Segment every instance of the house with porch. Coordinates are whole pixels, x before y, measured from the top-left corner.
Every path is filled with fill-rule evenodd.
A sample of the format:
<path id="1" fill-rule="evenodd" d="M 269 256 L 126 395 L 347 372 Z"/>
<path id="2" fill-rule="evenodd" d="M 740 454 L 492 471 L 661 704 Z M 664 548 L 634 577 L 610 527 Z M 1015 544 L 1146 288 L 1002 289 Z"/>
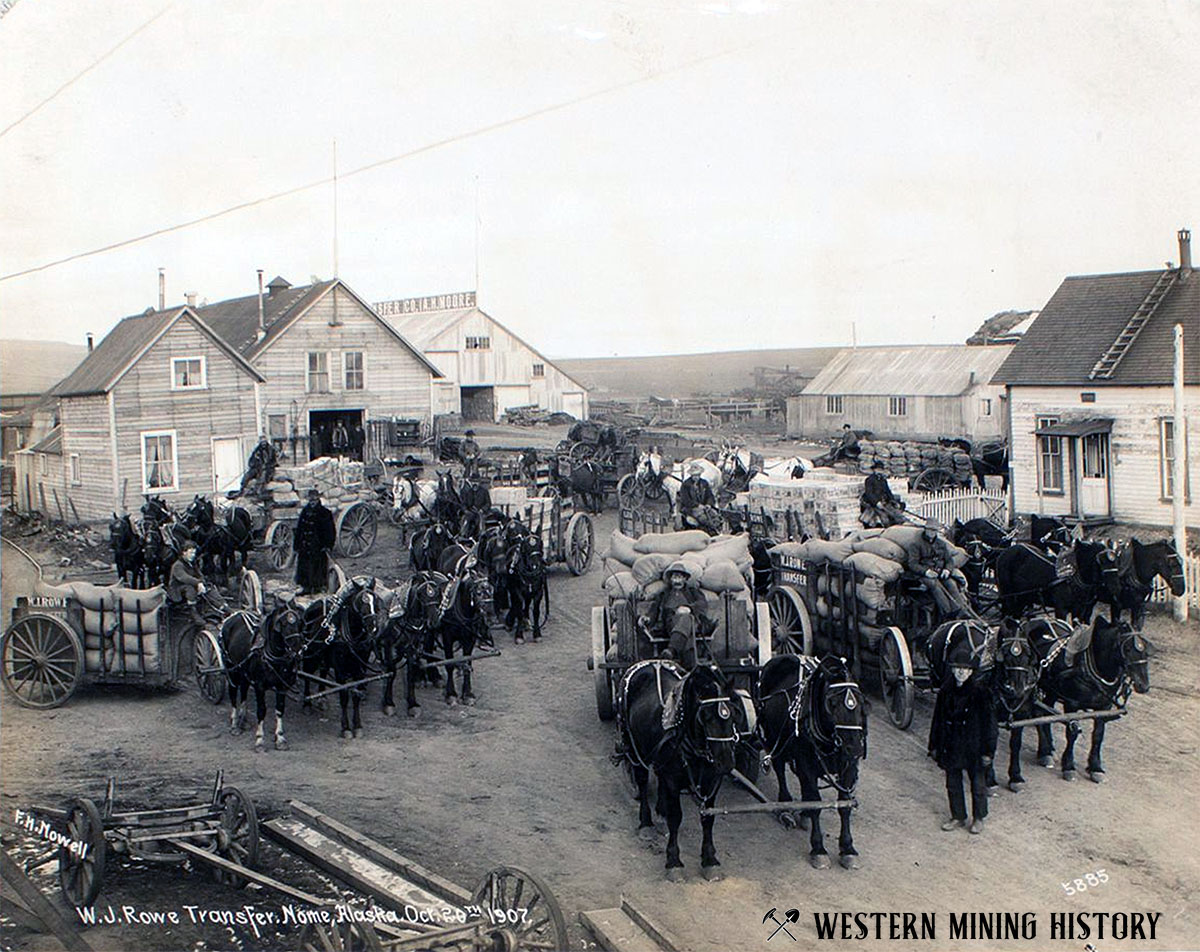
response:
<path id="1" fill-rule="evenodd" d="M 1067 276 L 992 379 L 1005 387 L 1011 470 L 1011 512 L 1053 515 L 1085 523 L 1121 522 L 1157 526 L 1171 525 L 1173 494 L 1183 491 L 1187 526 L 1200 525 L 1200 507 L 1195 503 L 1196 433 L 1200 423 L 1200 278 L 1193 271 L 1189 230 L 1178 232 L 1179 264 L 1164 269 L 1108 274 Z M 1172 380 L 1175 325 L 1183 326 L 1185 422 L 1182 435 L 1175 430 Z M 1185 456 L 1184 486 L 1173 485 L 1172 464 L 1177 452 Z"/>

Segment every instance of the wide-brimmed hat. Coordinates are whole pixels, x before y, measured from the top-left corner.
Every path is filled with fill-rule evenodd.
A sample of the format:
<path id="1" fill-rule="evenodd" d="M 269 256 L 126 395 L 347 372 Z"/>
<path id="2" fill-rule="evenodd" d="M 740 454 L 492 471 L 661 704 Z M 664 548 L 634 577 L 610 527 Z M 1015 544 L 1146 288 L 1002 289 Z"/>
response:
<path id="1" fill-rule="evenodd" d="M 690 578 L 693 570 L 682 560 L 677 560 L 672 563 L 664 570 L 663 574 L 664 580 L 675 574 L 682 574 Z"/>
<path id="2" fill-rule="evenodd" d="M 307 498 L 320 500 L 320 491 L 316 488 L 310 488 L 307 492 Z"/>
<path id="3" fill-rule="evenodd" d="M 940 531 L 941 527 L 940 523 L 934 518 L 927 518 L 924 524 L 924 529 L 936 532 Z"/>

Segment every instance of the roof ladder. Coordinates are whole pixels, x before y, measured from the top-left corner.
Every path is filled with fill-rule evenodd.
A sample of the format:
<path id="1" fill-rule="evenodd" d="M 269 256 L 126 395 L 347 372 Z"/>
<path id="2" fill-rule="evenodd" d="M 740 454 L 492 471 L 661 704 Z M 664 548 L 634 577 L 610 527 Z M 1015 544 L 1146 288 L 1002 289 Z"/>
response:
<path id="1" fill-rule="evenodd" d="M 1094 366 L 1089 375 L 1089 379 L 1109 379 L 1130 347 L 1158 308 L 1174 283 L 1177 272 L 1165 269 L 1160 275 L 1152 289 L 1131 317 L 1124 328 Z"/>

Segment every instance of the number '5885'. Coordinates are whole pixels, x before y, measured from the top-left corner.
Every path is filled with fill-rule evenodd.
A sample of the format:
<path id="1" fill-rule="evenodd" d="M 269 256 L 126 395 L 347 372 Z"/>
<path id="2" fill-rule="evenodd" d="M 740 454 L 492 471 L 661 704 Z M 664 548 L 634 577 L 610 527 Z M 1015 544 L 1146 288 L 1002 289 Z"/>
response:
<path id="1" fill-rule="evenodd" d="M 1068 896 L 1087 891 L 1088 887 L 1095 888 L 1109 881 L 1109 876 L 1104 869 L 1099 869 L 1094 872 L 1087 873 L 1084 877 L 1075 879 L 1069 882 L 1062 882 L 1061 885 Z"/>

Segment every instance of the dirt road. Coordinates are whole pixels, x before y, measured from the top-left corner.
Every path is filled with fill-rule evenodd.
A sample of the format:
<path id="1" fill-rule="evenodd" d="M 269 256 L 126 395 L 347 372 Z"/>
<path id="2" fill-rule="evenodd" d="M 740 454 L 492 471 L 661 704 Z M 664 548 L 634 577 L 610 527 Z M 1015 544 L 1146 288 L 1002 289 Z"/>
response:
<path id="1" fill-rule="evenodd" d="M 949 912 L 1035 912 L 1039 931 L 1030 948 L 1082 948 L 1082 941 L 1050 941 L 1050 912 L 1160 912 L 1154 942 L 1097 941 L 1097 948 L 1200 948 L 1200 869 L 1194 792 L 1200 784 L 1197 625 L 1180 626 L 1154 614 L 1147 631 L 1155 644 L 1150 695 L 1133 697 L 1130 716 L 1110 727 L 1105 751 L 1108 783 L 1065 783 L 1053 772 L 1037 768 L 1026 745 L 1028 787 L 1020 795 L 1000 791 L 983 836 L 938 831 L 946 807 L 942 773 L 924 755 L 930 703 L 923 702 L 908 733 L 894 730 L 877 705 L 854 818 L 863 869 L 812 871 L 807 862 L 807 831 L 788 831 L 763 815 L 718 819 L 715 839 L 726 880 L 712 884 L 699 877 L 699 826 L 693 804 L 686 802 L 681 842 L 688 878 L 680 885 L 664 881 L 662 836 L 648 844 L 636 836 L 636 811 L 624 773 L 610 762 L 616 731 L 596 718 L 591 675 L 586 670 L 590 607 L 600 601 L 600 561 L 582 579 L 556 568 L 552 578 L 552 616 L 545 642 L 517 647 L 500 640 L 503 656 L 476 663 L 478 706 L 447 708 L 432 689 L 424 689 L 421 717 L 382 717 L 375 688 L 367 699 L 365 738 L 346 742 L 338 736 L 335 709 L 327 721 L 288 710 L 289 752 L 254 753 L 251 735 L 229 736 L 227 709 L 210 706 L 190 688 L 176 693 L 85 690 L 57 711 L 37 713 L 2 700 L 3 812 L 37 801 L 54 802 L 89 791 L 99 795 L 107 772 L 120 776 L 122 802 L 157 805 L 206 785 L 216 767 L 256 800 L 264 817 L 283 811 L 289 798 L 301 797 L 468 887 L 499 862 L 526 867 L 549 881 L 569 917 L 630 897 L 692 949 L 769 948 L 763 918 L 768 908 L 799 908 L 798 948 L 816 944 L 812 912 L 937 912 L 936 940 L 889 940 L 888 949 L 964 947 L 949 935 Z M 271 897 L 224 893 L 201 875 L 169 870 L 112 872 L 101 901 L 155 907 L 202 899 L 209 904 L 272 903 Z M 114 947 L 149 949 L 195 947 L 271 948 L 270 941 L 198 927 L 170 933 L 131 926 L 103 933 Z M 377 551 L 363 568 L 389 578 L 398 575 L 392 527 L 383 525 Z M 1069 897 L 1063 884 L 1105 869 L 1109 881 Z M 605 514 L 596 533 L 601 553 L 615 517 Z M 970 948 L 1012 948 L 1010 940 L 971 942 Z M 747 801 L 744 791 L 727 788 L 723 801 Z M 827 845 L 836 853 L 837 824 L 826 827 Z M 579 948 L 588 937 L 573 923 L 572 938 Z M 3 553 L 6 595 L 13 559 Z M 821 945 L 855 947 L 856 941 L 828 940 Z"/>

